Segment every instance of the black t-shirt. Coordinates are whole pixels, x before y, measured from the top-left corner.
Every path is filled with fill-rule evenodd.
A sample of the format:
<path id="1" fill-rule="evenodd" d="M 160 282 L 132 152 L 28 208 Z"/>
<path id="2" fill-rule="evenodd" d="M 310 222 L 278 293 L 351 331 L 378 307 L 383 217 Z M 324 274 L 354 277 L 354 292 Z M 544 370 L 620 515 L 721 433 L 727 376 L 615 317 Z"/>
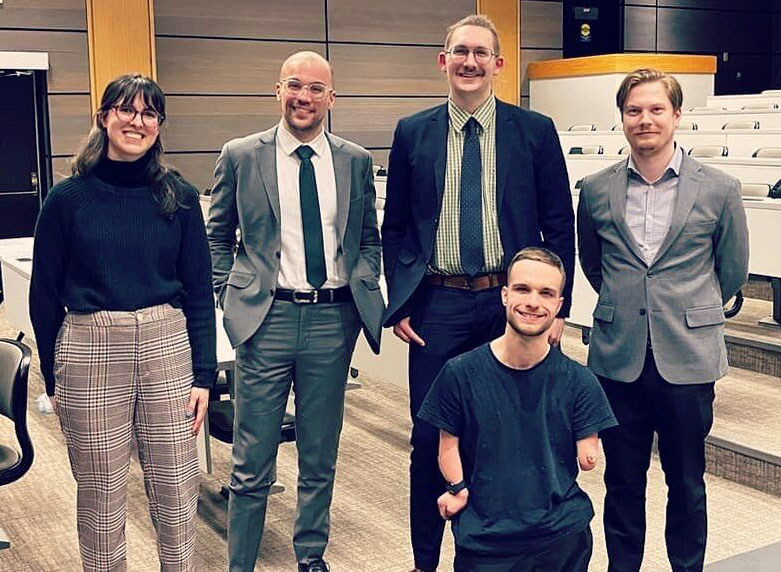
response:
<path id="1" fill-rule="evenodd" d="M 590 500 L 577 484 L 576 441 L 617 424 L 602 388 L 589 370 L 553 348 L 542 362 L 527 370 L 507 368 L 494 355 L 488 343 L 448 361 L 437 377 L 418 414 L 420 418 L 459 438 L 459 449 L 465 477 L 469 485 L 469 502 L 453 521 L 453 530 L 458 548 L 491 555 L 517 555 L 555 541 L 563 535 L 583 530 L 594 515 Z"/>

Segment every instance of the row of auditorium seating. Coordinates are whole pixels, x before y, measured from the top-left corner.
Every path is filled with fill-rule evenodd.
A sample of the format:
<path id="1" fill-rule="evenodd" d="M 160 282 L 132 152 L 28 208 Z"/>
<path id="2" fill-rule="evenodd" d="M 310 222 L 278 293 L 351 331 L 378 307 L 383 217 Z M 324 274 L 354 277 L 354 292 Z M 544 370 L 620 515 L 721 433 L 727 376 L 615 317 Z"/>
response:
<path id="1" fill-rule="evenodd" d="M 701 145 L 690 147 L 687 152 L 691 157 L 725 157 L 729 156 L 729 148 L 724 145 Z M 569 155 L 601 155 L 605 154 L 603 145 L 596 144 L 592 145 L 587 145 L 570 147 L 567 153 Z M 768 159 L 781 159 L 781 147 L 765 147 L 755 150 L 751 155 L 752 158 Z M 628 154 L 629 150 L 628 145 L 623 145 L 618 149 L 617 154 L 622 155 Z"/>
<path id="2" fill-rule="evenodd" d="M 743 119 L 724 122 L 719 129 L 726 130 L 758 130 L 762 127 L 760 121 L 756 119 Z M 596 124 L 573 124 L 566 130 L 569 132 L 594 132 L 598 130 Z M 697 131 L 699 127 L 698 123 L 691 121 L 681 121 L 677 127 L 677 131 Z M 610 131 L 622 131 L 622 124 L 619 123 L 612 126 Z"/>

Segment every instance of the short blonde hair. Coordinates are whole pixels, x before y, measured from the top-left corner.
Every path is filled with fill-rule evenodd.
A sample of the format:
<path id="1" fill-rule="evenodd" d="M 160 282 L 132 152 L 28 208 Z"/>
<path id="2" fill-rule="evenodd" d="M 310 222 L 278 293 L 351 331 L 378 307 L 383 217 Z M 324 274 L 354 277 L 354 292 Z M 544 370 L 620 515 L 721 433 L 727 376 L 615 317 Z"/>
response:
<path id="1" fill-rule="evenodd" d="M 472 14 L 465 17 L 448 27 L 444 45 L 444 49 L 448 51 L 453 33 L 459 28 L 465 26 L 475 26 L 484 28 L 489 30 L 493 36 L 494 46 L 494 51 L 496 55 L 500 54 L 500 45 L 497 30 L 492 20 L 486 16 L 479 14 Z"/>
<path id="2" fill-rule="evenodd" d="M 616 103 L 619 110 L 623 115 L 624 106 L 630 91 L 635 87 L 643 83 L 653 82 L 657 81 L 661 82 L 670 101 L 675 112 L 682 108 L 683 96 L 681 86 L 674 76 L 667 74 L 661 70 L 650 68 L 642 68 L 629 73 L 622 82 L 616 95 Z"/>

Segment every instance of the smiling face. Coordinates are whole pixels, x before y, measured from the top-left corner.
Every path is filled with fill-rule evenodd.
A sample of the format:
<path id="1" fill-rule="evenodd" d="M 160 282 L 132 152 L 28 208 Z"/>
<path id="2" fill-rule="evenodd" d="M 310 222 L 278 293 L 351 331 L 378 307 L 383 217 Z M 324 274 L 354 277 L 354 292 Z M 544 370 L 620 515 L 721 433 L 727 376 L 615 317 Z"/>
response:
<path id="1" fill-rule="evenodd" d="M 311 140 L 319 134 L 328 111 L 332 108 L 335 100 L 335 94 L 332 88 L 332 75 L 328 62 L 316 53 L 300 53 L 290 57 L 283 65 L 280 74 L 280 80 L 276 85 L 276 96 L 280 103 L 284 123 L 288 129 L 299 141 L 306 142 Z M 312 85 L 326 88 L 324 97 L 318 99 L 316 92 L 313 97 Z M 295 94 L 288 87 L 292 85 L 298 87 Z"/>
<path id="2" fill-rule="evenodd" d="M 116 109 L 112 108 L 102 114 L 100 120 L 107 133 L 108 143 L 107 154 L 108 158 L 117 161 L 134 161 L 142 157 L 156 141 L 159 134 L 159 126 L 146 127 L 142 122 L 141 112 L 149 108 L 145 104 L 141 92 L 130 102 L 115 101 L 114 106 L 131 106 L 138 112 L 131 121 L 124 121 L 119 118 Z"/>
<path id="3" fill-rule="evenodd" d="M 492 52 L 496 51 L 493 35 L 489 29 L 479 26 L 465 25 L 453 30 L 447 49 L 438 55 L 438 62 L 441 70 L 447 75 L 450 86 L 450 96 L 456 104 L 463 108 L 468 108 L 481 103 L 487 99 L 491 93 L 493 80 L 499 73 L 504 63 L 503 58 L 497 54 L 484 63 L 479 62 L 475 59 L 474 50 L 480 48 Z M 469 53 L 465 59 L 461 59 L 445 52 L 452 51 L 456 47 L 469 49 Z"/>
<path id="4" fill-rule="evenodd" d="M 506 308 L 506 317 L 508 325 L 519 335 L 525 337 L 536 337 L 545 333 L 551 326 L 563 302 L 561 291 L 563 287 L 563 276 L 557 267 L 537 260 L 525 259 L 514 263 L 508 276 L 508 284 L 502 290 L 502 301 Z"/>
<path id="5" fill-rule="evenodd" d="M 668 156 L 672 154 L 674 146 L 674 134 L 680 120 L 681 110 L 674 108 L 661 81 L 649 81 L 637 85 L 629 91 L 622 112 L 622 122 L 625 135 L 635 156 L 646 157 L 661 155 Z"/>

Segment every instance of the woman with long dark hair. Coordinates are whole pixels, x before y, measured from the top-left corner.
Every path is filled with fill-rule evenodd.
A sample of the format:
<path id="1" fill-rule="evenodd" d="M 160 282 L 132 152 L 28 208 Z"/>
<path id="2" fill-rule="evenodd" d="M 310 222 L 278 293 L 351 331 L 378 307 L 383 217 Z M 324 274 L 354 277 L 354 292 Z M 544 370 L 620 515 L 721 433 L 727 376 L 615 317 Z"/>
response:
<path id="1" fill-rule="evenodd" d="M 165 119 L 165 95 L 154 81 L 139 74 L 120 76 L 106 87 L 89 136 L 72 161 L 72 176 L 54 186 L 45 199 L 36 228 L 30 296 L 30 312 L 47 391 L 59 416 L 77 486 L 77 524 L 84 570 L 125 570 L 125 540 L 126 482 L 132 439 L 136 438 L 153 523 L 156 530 L 161 570 L 192 570 L 199 482 L 195 437 L 206 414 L 209 390 L 216 376 L 215 314 L 212 291 L 210 258 L 197 191 L 163 162 L 160 128 Z"/>

